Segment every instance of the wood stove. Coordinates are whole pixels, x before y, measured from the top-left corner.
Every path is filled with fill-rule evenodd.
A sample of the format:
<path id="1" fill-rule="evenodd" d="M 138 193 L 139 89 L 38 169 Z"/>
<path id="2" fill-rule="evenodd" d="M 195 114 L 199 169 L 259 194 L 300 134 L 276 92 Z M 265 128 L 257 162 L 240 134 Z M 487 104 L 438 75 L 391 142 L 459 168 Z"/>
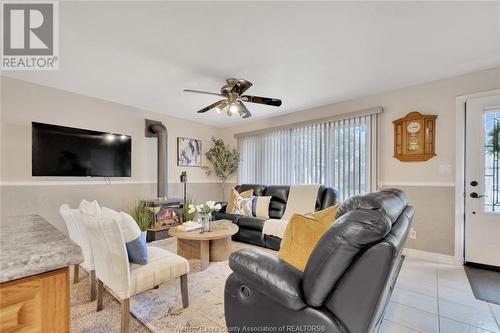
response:
<path id="1" fill-rule="evenodd" d="M 151 213 L 151 223 L 150 227 L 147 231 L 147 242 L 163 239 L 170 237 L 168 233 L 169 229 L 180 224 L 182 221 L 182 199 L 171 199 L 167 200 L 157 199 L 151 199 L 149 200 L 145 200 L 148 204 L 149 209 Z"/>
<path id="2" fill-rule="evenodd" d="M 175 198 L 167 199 L 168 187 L 168 179 L 167 138 L 168 140 L 167 130 L 164 124 L 158 121 L 150 120 L 146 119 L 145 130 L 146 137 L 157 137 L 157 198 L 153 199 L 147 200 L 148 206 L 152 214 L 152 222 L 147 232 L 147 242 L 171 237 L 168 234 L 168 230 L 173 227 L 180 224 L 182 220 L 182 210 L 183 200 Z"/>

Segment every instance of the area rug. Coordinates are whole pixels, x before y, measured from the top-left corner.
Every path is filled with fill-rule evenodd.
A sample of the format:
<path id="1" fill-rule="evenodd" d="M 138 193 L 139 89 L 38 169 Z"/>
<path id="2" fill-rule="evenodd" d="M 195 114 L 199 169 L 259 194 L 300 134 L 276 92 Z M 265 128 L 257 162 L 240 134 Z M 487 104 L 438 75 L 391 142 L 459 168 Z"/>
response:
<path id="1" fill-rule="evenodd" d="M 224 313 L 224 287 L 227 276 L 231 273 L 228 262 L 211 263 L 205 271 L 200 271 L 200 260 L 190 260 L 190 270 L 188 277 L 189 297 L 189 306 L 186 310 L 182 308 L 179 278 L 162 285 L 157 289 L 153 289 L 131 298 L 130 304 L 132 317 L 130 324 L 130 332 L 146 332 L 151 331 L 156 333 L 189 332 L 226 332 Z M 72 332 L 110 332 L 119 331 L 120 323 L 120 309 L 119 304 L 107 291 L 104 300 L 104 310 L 98 313 L 95 312 L 95 302 L 88 302 L 88 279 L 82 275 L 82 280 L 72 287 Z M 176 240 L 171 238 L 150 244 L 172 252 L 176 252 Z M 276 252 L 271 250 L 242 243 L 232 242 L 232 252 L 242 248 L 254 247 L 267 252 Z M 141 323 L 148 328 L 143 327 Z"/>
<path id="2" fill-rule="evenodd" d="M 494 303 L 500 305 L 500 271 L 489 270 L 468 266 L 464 266 L 465 271 L 468 279 L 470 283 L 473 293 L 476 298 L 490 303 Z"/>

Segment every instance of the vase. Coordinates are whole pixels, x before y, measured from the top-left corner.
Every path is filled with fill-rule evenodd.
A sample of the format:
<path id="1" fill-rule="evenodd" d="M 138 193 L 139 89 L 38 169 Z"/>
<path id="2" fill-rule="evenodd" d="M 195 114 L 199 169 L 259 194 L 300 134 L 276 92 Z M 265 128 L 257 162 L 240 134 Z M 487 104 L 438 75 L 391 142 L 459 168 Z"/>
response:
<path id="1" fill-rule="evenodd" d="M 204 214 L 202 217 L 202 228 L 203 232 L 209 232 L 212 230 L 211 223 L 211 214 Z"/>

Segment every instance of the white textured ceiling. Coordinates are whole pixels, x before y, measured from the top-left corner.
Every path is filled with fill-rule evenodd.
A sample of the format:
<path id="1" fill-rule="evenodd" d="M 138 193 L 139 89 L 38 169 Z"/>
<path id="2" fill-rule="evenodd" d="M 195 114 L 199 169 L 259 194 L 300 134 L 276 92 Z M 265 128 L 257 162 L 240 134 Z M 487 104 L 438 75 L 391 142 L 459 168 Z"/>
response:
<path id="1" fill-rule="evenodd" d="M 500 65 L 500 2 L 241 2 L 64 2 L 60 3 L 60 70 L 51 72 L 3 72 L 4 75 L 217 126 L 226 126 L 248 120 L 209 113 L 199 115 L 195 111 L 217 100 L 217 96 L 182 93 L 183 88 L 218 91 L 227 77 L 242 77 L 254 83 L 248 94 L 281 98 L 284 104 L 279 108 L 247 104 L 255 118 L 266 117 L 457 75 Z"/>

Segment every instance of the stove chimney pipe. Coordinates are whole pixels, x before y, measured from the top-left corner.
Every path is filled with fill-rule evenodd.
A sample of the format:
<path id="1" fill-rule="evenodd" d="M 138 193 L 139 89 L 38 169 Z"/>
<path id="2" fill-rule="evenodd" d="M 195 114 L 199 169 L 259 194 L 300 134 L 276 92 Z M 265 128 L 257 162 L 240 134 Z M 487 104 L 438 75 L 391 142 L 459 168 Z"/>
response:
<path id="1" fill-rule="evenodd" d="M 166 127 L 160 122 L 146 119 L 146 137 L 157 137 L 157 193 L 158 199 L 164 200 L 167 199 L 168 189 L 168 173 L 167 144 L 167 140 L 168 136 Z"/>

